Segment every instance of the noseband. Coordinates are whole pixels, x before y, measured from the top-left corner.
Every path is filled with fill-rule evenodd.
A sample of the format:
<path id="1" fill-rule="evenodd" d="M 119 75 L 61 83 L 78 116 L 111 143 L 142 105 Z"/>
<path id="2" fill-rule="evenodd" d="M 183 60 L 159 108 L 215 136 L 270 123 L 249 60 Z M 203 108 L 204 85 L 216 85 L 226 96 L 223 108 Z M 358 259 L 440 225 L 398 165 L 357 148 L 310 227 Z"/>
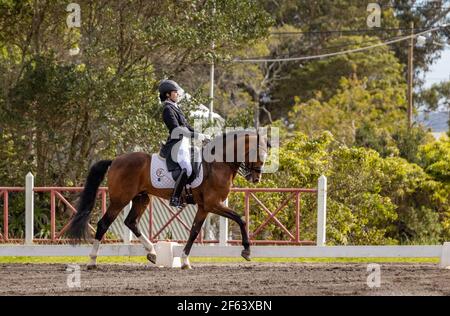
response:
<path id="1" fill-rule="evenodd" d="M 262 173 L 262 167 L 250 167 L 244 162 L 236 162 L 238 163 L 234 163 L 234 164 L 237 169 L 238 174 L 239 174 L 245 178 L 249 176 L 252 172 Z"/>
<path id="2" fill-rule="evenodd" d="M 250 167 L 249 165 L 244 162 L 235 162 L 234 164 L 236 168 L 238 173 L 245 178 L 249 176 L 252 172 L 262 173 L 262 167 L 254 166 Z M 260 146 L 258 144 L 258 150 Z"/>

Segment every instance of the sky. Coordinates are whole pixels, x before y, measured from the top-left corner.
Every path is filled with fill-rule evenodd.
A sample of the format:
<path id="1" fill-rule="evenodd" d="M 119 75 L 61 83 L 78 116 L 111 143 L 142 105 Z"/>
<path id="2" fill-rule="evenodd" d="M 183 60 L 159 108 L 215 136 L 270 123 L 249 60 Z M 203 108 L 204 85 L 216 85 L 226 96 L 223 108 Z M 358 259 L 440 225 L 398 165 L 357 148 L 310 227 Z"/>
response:
<path id="1" fill-rule="evenodd" d="M 442 81 L 450 80 L 450 46 L 441 53 L 441 58 L 434 63 L 430 68 L 429 72 L 425 74 L 425 87 L 428 88 L 433 84 Z"/>
<path id="2" fill-rule="evenodd" d="M 450 80 L 450 43 L 447 43 L 447 48 L 442 51 L 441 58 L 438 60 L 431 66 L 430 71 L 425 74 L 425 79 L 426 79 L 424 88 L 429 88 L 433 84 L 442 81 Z M 423 5 L 430 2 L 433 2 L 433 0 L 418 0 L 417 3 L 418 6 Z M 442 7 L 449 7 L 450 0 L 442 0 Z M 444 23 L 442 20 L 441 22 L 440 24 Z"/>
<path id="3" fill-rule="evenodd" d="M 430 67 L 430 71 L 425 74 L 425 88 L 429 87 L 433 84 L 442 81 L 450 80 L 450 46 L 442 51 L 440 59 L 436 60 L 434 64 Z M 448 130 L 448 115 L 443 113 L 439 114 L 436 113 L 426 116 L 426 122 L 423 122 L 425 126 L 429 127 L 434 131 L 432 132 L 440 133 L 444 132 Z M 419 114 L 419 121 L 421 121 L 425 118 Z"/>

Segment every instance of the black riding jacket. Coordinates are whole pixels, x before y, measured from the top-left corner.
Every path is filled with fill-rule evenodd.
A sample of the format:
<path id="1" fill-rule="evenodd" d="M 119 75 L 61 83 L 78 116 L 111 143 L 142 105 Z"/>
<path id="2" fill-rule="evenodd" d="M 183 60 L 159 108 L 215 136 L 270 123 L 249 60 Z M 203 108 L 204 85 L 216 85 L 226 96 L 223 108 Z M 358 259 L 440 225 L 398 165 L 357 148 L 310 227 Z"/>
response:
<path id="1" fill-rule="evenodd" d="M 200 133 L 195 132 L 193 128 L 189 124 L 185 116 L 181 109 L 174 103 L 166 100 L 164 104 L 163 113 L 163 120 L 170 133 L 166 143 L 161 149 L 160 154 L 163 157 L 167 159 L 167 166 L 169 171 L 175 170 L 178 166 L 177 162 L 171 158 L 172 147 L 180 145 L 178 144 L 183 137 L 196 138 L 202 137 Z M 191 176 L 188 180 L 188 183 L 192 182 L 198 173 L 200 163 L 194 161 L 193 166 L 193 171 Z M 173 149 L 177 150 L 176 147 Z M 178 177 L 177 175 L 174 179 Z"/>
<path id="2" fill-rule="evenodd" d="M 186 127 L 182 130 L 188 131 L 194 134 L 194 129 L 189 125 L 183 112 L 173 103 L 165 101 L 163 111 L 163 120 L 169 131 L 169 133 L 171 134 L 174 129 L 178 127 Z"/>
<path id="3" fill-rule="evenodd" d="M 178 107 L 173 103 L 165 100 L 163 111 L 163 120 L 169 131 L 169 134 L 166 145 L 173 145 L 183 138 L 183 136 L 190 137 L 195 137 L 197 133 L 195 133 L 193 128 L 189 124 L 184 114 L 179 107 Z M 174 136 L 172 134 L 175 129 Z"/>

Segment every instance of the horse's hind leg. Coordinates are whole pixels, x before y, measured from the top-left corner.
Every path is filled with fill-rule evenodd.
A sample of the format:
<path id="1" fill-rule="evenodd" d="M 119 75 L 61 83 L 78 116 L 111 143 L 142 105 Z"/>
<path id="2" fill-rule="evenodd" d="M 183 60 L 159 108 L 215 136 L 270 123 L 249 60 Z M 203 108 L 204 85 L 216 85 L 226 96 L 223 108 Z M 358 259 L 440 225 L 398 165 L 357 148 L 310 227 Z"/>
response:
<path id="1" fill-rule="evenodd" d="M 125 221 L 125 225 L 133 232 L 136 237 L 140 240 L 147 252 L 147 259 L 151 262 L 155 264 L 156 262 L 156 252 L 153 244 L 149 241 L 147 237 L 143 235 L 138 227 L 139 222 L 141 217 L 150 201 L 149 197 L 146 193 L 142 193 L 133 198 L 132 203 L 132 208 Z"/>
<path id="2" fill-rule="evenodd" d="M 98 223 L 97 225 L 97 229 L 93 246 L 92 250 L 90 254 L 90 261 L 87 267 L 88 269 L 92 269 L 96 268 L 97 264 L 96 262 L 99 248 L 102 239 L 104 235 L 107 231 L 110 226 L 117 217 L 119 213 L 120 213 L 127 203 L 120 203 L 111 201 L 111 203 L 106 212 Z"/>

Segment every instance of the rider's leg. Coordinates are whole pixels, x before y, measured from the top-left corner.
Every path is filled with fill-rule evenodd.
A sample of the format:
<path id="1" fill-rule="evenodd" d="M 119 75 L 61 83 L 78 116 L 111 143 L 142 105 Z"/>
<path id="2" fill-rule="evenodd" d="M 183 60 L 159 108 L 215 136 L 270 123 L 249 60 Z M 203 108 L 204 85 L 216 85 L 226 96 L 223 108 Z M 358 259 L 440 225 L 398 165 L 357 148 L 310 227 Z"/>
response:
<path id="1" fill-rule="evenodd" d="M 172 206 L 176 206 L 176 207 L 180 206 L 180 199 L 182 191 L 185 186 L 187 182 L 188 177 L 187 176 L 186 169 L 183 169 L 176 182 L 172 197 L 169 204 Z"/>
<path id="2" fill-rule="evenodd" d="M 186 169 L 186 173 L 188 178 L 191 176 L 192 172 L 191 160 L 190 151 L 189 139 L 185 137 L 184 137 L 181 142 L 177 155 L 177 161 L 181 168 L 182 169 Z"/>
<path id="3" fill-rule="evenodd" d="M 176 181 L 175 186 L 172 197 L 170 201 L 170 206 L 180 206 L 180 198 L 182 191 L 186 184 L 188 178 L 192 173 L 192 167 L 190 161 L 190 152 L 188 138 L 184 137 L 180 145 L 177 155 L 177 161 L 183 171 L 181 173 Z"/>

